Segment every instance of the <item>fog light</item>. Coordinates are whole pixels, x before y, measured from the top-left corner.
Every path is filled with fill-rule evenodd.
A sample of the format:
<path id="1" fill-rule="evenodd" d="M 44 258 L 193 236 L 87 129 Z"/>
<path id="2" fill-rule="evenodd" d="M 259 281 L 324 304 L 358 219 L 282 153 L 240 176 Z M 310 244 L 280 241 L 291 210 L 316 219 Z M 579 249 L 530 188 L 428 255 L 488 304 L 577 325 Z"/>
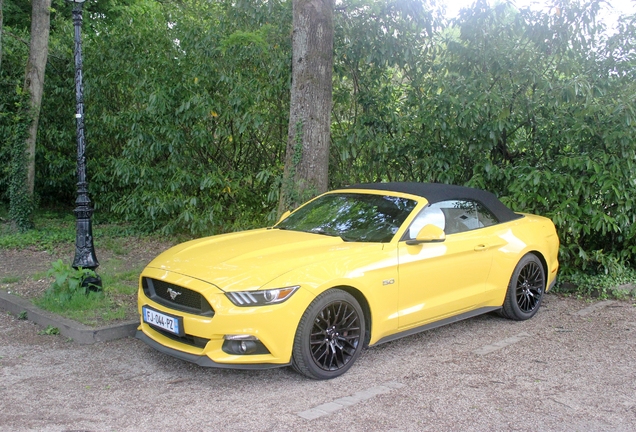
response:
<path id="1" fill-rule="evenodd" d="M 225 340 L 222 346 L 222 350 L 227 354 L 240 355 L 270 354 L 269 350 L 254 336 L 250 335 L 224 335 Z"/>
<path id="2" fill-rule="evenodd" d="M 256 343 L 252 341 L 242 341 L 238 342 L 238 351 L 242 354 L 252 354 L 256 349 Z"/>

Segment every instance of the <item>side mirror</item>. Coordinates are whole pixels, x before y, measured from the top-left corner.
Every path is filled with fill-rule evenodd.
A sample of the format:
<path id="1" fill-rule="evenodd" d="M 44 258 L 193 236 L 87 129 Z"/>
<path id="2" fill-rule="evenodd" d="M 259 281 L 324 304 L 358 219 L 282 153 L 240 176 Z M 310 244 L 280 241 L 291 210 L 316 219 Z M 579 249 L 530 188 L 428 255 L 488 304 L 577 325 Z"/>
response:
<path id="1" fill-rule="evenodd" d="M 427 224 L 419 231 L 415 239 L 407 240 L 406 243 L 408 245 L 415 245 L 423 243 L 444 242 L 446 237 L 445 233 L 442 229 L 437 226 L 431 224 Z"/>
<path id="2" fill-rule="evenodd" d="M 279 223 L 283 220 L 287 218 L 291 213 L 291 211 L 287 210 L 282 214 L 277 223 Z"/>

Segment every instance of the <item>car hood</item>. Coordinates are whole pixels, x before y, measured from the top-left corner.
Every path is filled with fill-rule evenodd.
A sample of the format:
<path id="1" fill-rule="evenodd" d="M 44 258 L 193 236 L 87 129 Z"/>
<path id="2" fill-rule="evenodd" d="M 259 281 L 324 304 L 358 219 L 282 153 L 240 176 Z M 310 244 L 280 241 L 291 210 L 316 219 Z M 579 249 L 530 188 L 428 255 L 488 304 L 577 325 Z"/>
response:
<path id="1" fill-rule="evenodd" d="M 310 233 L 275 229 L 261 229 L 204 238 L 184 243 L 165 251 L 147 265 L 149 267 L 177 273 L 201 280 L 212 284 L 224 291 L 250 290 L 257 289 L 279 276 L 295 269 L 331 259 L 339 260 L 356 252 L 354 249 L 382 248 L 378 243 L 348 243 L 339 238 Z"/>

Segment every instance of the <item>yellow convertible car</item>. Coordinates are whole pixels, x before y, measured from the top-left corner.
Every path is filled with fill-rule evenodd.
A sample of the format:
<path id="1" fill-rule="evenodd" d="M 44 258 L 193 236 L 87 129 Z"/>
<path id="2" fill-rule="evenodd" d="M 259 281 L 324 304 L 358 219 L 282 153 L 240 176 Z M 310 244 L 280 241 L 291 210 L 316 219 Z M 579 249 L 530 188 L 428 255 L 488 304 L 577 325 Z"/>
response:
<path id="1" fill-rule="evenodd" d="M 544 294 L 555 284 L 559 243 L 553 222 L 545 217 L 513 212 L 489 192 L 458 186 L 416 183 L 379 183 L 355 185 L 323 194 L 287 214 L 273 227 L 215 236 L 190 241 L 171 248 L 154 259 L 140 275 L 138 306 L 141 319 L 137 337 L 159 351 L 202 366 L 226 368 L 253 369 L 290 366 L 313 379 L 329 379 L 342 375 L 352 366 L 363 348 L 492 311 L 512 320 L 530 319 L 539 309 Z"/>

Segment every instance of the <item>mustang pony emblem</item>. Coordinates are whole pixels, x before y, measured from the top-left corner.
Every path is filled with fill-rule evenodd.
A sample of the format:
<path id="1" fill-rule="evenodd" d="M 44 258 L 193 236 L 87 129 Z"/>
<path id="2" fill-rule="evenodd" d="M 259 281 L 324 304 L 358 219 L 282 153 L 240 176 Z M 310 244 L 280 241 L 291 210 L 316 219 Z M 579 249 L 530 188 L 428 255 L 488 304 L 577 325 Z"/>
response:
<path id="1" fill-rule="evenodd" d="M 175 300 L 177 296 L 181 295 L 183 293 L 175 291 L 171 288 L 169 288 L 168 287 L 167 292 L 172 300 Z"/>

